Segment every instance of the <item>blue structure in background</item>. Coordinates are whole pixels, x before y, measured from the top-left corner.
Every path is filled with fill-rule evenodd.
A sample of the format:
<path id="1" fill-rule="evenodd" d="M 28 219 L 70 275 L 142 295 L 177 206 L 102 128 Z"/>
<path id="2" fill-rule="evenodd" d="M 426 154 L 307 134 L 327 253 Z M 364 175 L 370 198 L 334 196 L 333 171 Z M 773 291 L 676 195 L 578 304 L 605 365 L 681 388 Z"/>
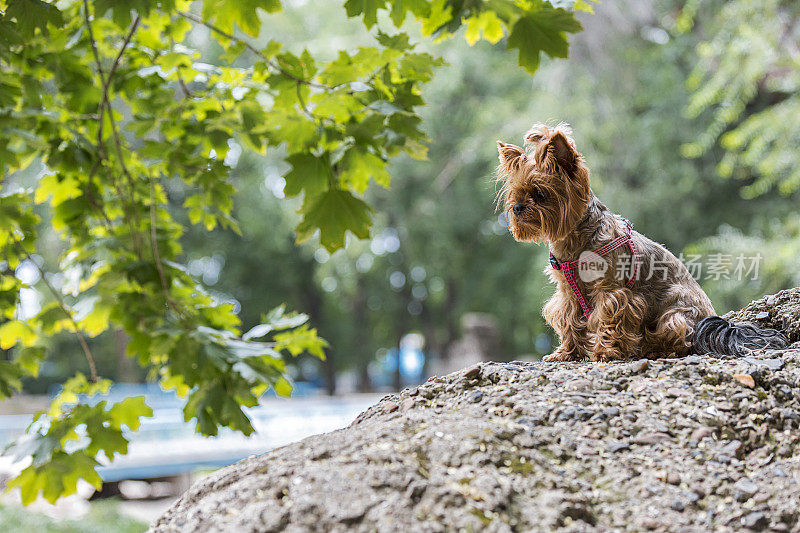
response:
<path id="1" fill-rule="evenodd" d="M 246 409 L 256 431 L 249 437 L 227 429 L 222 429 L 217 437 L 207 438 L 196 433 L 194 421 L 184 422 L 182 410 L 185 401 L 172 391 L 165 391 L 155 384 L 114 384 L 107 394 L 80 399 L 94 404 L 100 401 L 114 403 L 131 396 L 145 396 L 145 401 L 154 411 L 153 417 L 143 419 L 139 430 L 128 435 L 130 441 L 129 454 L 116 457 L 111 463 L 98 468 L 98 472 L 106 484 L 130 479 L 143 480 L 169 478 L 203 469 L 215 469 L 315 434 L 327 432 L 347 425 L 360 413 L 378 400 L 379 395 L 360 395 L 348 397 L 318 396 L 319 388 L 306 382 L 295 383 L 292 399 L 279 398 L 273 393 L 264 395 L 259 406 Z M 32 419 L 31 415 L 0 415 L 0 447 L 6 446 L 21 436 Z"/>
<path id="2" fill-rule="evenodd" d="M 424 368 L 426 358 L 422 350 L 410 347 L 388 349 L 383 356 L 379 357 L 372 367 L 370 374 L 373 386 L 378 389 L 392 387 L 396 374 L 399 363 L 403 386 L 420 384 L 425 379 Z"/>

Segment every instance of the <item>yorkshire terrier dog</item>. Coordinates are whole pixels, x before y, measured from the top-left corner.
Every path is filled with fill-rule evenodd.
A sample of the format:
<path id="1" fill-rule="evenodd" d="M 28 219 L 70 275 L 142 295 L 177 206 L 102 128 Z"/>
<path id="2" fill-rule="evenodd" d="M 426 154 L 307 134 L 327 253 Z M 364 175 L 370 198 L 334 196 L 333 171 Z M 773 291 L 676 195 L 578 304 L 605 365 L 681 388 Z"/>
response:
<path id="1" fill-rule="evenodd" d="M 733 324 L 717 316 L 710 300 L 683 264 L 663 246 L 634 231 L 628 221 L 610 211 L 591 191 L 588 169 L 582 156 L 576 149 L 569 126 L 564 124 L 552 127 L 537 123 L 524 137 L 524 148 L 498 141 L 499 159 L 498 181 L 502 184 L 498 197 L 503 206 L 514 238 L 521 242 L 549 243 L 551 256 L 546 272 L 557 287 L 556 293 L 543 307 L 543 316 L 560 337 L 560 345 L 544 361 L 575 361 L 590 358 L 595 361 L 604 361 L 696 353 L 723 353 L 741 355 L 758 348 L 786 346 L 786 340 L 779 332 L 746 324 Z"/>

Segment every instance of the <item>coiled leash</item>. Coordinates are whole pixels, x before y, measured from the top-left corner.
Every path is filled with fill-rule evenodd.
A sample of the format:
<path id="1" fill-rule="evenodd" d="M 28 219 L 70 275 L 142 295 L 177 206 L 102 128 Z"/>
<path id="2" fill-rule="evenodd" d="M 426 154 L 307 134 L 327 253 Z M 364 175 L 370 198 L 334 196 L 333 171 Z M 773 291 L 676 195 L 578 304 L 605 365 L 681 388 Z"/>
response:
<path id="1" fill-rule="evenodd" d="M 628 220 L 623 218 L 625 225 L 624 234 L 596 250 L 593 253 L 601 257 L 622 246 L 627 244 L 632 254 L 633 262 L 632 271 L 632 275 L 625 285 L 628 289 L 632 288 L 636 281 L 637 277 L 639 262 L 638 254 L 635 246 L 632 241 L 631 236 L 632 225 Z M 584 318 L 588 318 L 593 309 L 583 296 L 576 282 L 576 275 L 577 267 L 581 262 L 581 258 L 567 262 L 559 262 L 551 252 L 550 254 L 550 265 L 556 270 L 561 270 L 575 295 L 583 311 Z"/>

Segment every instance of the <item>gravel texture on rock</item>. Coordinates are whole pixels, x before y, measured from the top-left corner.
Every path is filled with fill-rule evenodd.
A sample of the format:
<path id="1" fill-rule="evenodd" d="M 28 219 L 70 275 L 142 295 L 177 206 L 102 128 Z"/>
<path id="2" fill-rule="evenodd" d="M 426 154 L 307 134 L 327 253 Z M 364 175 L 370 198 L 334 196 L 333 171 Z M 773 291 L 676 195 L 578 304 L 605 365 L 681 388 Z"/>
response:
<path id="1" fill-rule="evenodd" d="M 748 321 L 762 327 L 774 328 L 784 332 L 791 343 L 800 341 L 800 288 L 793 288 L 781 291 L 773 295 L 766 296 L 749 304 L 740 311 L 727 313 L 724 317 L 734 321 Z"/>
<path id="2" fill-rule="evenodd" d="M 702 356 L 614 363 L 484 363 L 387 397 L 360 415 L 349 427 L 302 441 L 224 468 L 195 484 L 154 525 L 151 531 L 554 531 L 730 531 L 737 530 L 800 531 L 800 289 L 760 299 L 732 316 L 785 330 L 794 342 L 788 349 L 756 352 L 744 358 Z"/>

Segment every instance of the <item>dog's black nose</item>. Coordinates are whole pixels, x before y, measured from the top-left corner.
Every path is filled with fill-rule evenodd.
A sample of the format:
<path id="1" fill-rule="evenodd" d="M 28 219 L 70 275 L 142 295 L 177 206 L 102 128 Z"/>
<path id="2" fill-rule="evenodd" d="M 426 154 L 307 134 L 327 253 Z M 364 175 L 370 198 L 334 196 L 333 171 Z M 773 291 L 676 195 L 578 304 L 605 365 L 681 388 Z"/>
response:
<path id="1" fill-rule="evenodd" d="M 520 203 L 516 204 L 512 207 L 513 214 L 518 216 L 523 212 L 525 208 L 525 204 L 518 204 Z"/>

